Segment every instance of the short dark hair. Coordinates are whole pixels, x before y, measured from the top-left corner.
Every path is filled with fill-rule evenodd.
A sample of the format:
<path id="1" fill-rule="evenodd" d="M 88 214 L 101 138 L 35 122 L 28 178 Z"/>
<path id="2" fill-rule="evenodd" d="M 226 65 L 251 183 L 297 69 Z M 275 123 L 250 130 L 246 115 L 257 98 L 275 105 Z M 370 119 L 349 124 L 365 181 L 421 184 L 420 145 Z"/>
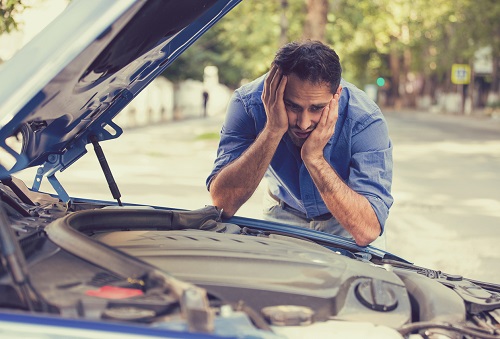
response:
<path id="1" fill-rule="evenodd" d="M 335 93 L 340 83 L 342 70 L 339 57 L 333 49 L 319 41 L 308 40 L 299 42 L 298 41 L 289 43 L 280 48 L 276 54 L 273 63 L 278 66 L 284 75 L 295 74 L 302 80 L 309 81 L 315 84 L 322 83 L 329 83 L 331 88 L 331 92 Z"/>

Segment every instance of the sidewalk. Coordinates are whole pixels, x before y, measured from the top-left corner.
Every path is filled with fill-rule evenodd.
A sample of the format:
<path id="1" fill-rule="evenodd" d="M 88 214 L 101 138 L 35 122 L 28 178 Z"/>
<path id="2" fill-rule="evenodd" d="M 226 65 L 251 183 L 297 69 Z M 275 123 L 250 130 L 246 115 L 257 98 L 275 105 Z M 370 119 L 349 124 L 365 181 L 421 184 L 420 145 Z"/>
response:
<path id="1" fill-rule="evenodd" d="M 500 117 L 491 116 L 481 112 L 474 113 L 469 115 L 463 114 L 440 112 L 438 113 L 415 109 L 404 109 L 398 110 L 387 108 L 381 109 L 385 116 L 386 115 L 411 115 L 420 119 L 433 119 L 454 124 L 464 124 L 500 131 Z"/>
<path id="2" fill-rule="evenodd" d="M 138 201 L 154 205 L 162 205 L 179 208 L 194 209 L 199 208 L 212 203 L 205 185 L 206 179 L 212 170 L 217 151 L 219 140 L 219 133 L 226 115 L 220 115 L 211 115 L 205 118 L 193 118 L 174 121 L 149 127 L 126 130 L 120 141 L 122 145 L 134 144 L 135 158 L 142 163 L 137 165 L 137 171 L 134 175 L 127 169 L 128 165 L 121 165 L 117 170 L 122 172 L 121 176 L 125 177 L 131 175 L 141 176 L 146 166 L 154 167 L 149 171 L 148 178 L 151 186 L 148 191 L 138 190 L 127 185 L 122 190 Z M 262 198 L 265 191 L 263 181 L 254 194 L 242 207 L 237 215 L 262 218 Z M 123 157 L 118 154 L 113 154 L 113 162 L 118 162 Z M 145 156 L 141 144 L 150 147 L 149 151 Z M 114 149 L 109 151 L 118 152 Z"/>

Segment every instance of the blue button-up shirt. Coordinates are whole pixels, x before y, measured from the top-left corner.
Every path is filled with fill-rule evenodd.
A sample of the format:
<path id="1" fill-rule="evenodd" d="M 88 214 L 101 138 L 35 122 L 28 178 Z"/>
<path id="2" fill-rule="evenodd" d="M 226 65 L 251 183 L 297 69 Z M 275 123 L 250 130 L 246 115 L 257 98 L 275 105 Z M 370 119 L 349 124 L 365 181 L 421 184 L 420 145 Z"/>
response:
<path id="1" fill-rule="evenodd" d="M 343 88 L 339 101 L 339 113 L 334 133 L 324 149 L 325 158 L 336 172 L 350 188 L 367 198 L 374 210 L 383 230 L 393 199 L 391 195 L 392 171 L 393 166 L 392 155 L 392 147 L 386 122 L 379 108 L 365 93 L 346 81 L 341 80 Z M 235 91 L 229 103 L 224 124 L 221 131 L 221 138 L 213 170 L 206 182 L 208 189 L 212 179 L 223 167 L 238 158 L 254 141 L 265 125 L 267 118 L 261 98 L 265 76 L 263 76 L 243 86 Z M 265 174 L 271 193 L 290 206 L 312 218 L 329 212 L 322 198 L 300 156 L 300 150 L 285 133 Z"/>

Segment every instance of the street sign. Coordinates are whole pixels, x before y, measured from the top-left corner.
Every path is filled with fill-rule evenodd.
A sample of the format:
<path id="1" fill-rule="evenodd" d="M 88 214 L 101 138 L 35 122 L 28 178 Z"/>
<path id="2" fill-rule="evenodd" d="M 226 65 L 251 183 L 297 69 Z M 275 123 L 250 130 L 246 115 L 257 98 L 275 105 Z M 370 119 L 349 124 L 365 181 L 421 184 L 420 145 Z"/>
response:
<path id="1" fill-rule="evenodd" d="M 453 84 L 462 85 L 468 84 L 470 83 L 471 73 L 471 69 L 469 65 L 467 64 L 453 64 L 452 67 L 451 76 L 451 80 Z"/>

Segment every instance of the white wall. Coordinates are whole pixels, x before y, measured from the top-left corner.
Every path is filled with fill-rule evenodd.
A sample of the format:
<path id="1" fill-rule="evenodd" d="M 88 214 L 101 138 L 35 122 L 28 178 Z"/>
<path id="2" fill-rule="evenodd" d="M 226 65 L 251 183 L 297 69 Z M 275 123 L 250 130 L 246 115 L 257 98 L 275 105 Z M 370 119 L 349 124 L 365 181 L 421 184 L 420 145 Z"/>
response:
<path id="1" fill-rule="evenodd" d="M 175 119 L 198 118 L 203 117 L 203 92 L 205 88 L 209 94 L 207 109 L 207 116 L 225 114 L 227 104 L 232 94 L 232 90 L 221 84 L 212 84 L 208 89 L 203 82 L 192 80 L 186 80 L 179 83 L 177 90 L 174 90 L 174 86 L 172 82 L 163 77 L 158 77 L 135 98 L 132 101 L 114 120 L 122 128 L 143 126 L 156 123 L 174 120 Z M 177 103 L 177 111 L 174 113 L 174 99 Z"/>

